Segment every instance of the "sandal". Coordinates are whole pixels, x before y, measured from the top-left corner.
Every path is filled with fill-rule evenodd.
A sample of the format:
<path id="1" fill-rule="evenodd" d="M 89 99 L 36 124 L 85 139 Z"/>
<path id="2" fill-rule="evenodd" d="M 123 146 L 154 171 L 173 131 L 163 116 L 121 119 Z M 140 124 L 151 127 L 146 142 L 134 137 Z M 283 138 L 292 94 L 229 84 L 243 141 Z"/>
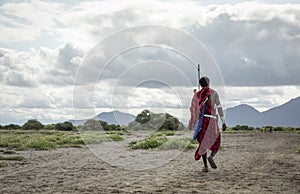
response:
<path id="1" fill-rule="evenodd" d="M 211 168 L 216 169 L 217 169 L 217 167 L 212 157 L 208 157 L 208 161 L 211 167 Z"/>
<path id="2" fill-rule="evenodd" d="M 208 172 L 208 170 L 209 172 L 208 167 L 203 167 L 202 172 Z"/>

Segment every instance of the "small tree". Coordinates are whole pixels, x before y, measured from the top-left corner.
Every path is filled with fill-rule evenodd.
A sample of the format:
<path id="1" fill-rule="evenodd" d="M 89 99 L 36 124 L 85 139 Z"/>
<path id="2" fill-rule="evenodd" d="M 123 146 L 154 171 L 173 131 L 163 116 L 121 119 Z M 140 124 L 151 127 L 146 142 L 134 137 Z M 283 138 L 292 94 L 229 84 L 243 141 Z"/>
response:
<path id="1" fill-rule="evenodd" d="M 10 124 L 8 125 L 2 126 L 2 129 L 11 130 L 16 130 L 21 128 L 21 126 L 14 124 Z"/>
<path id="2" fill-rule="evenodd" d="M 151 117 L 151 114 L 149 110 L 146 109 L 144 110 L 140 113 L 138 114 L 135 120 L 136 121 L 140 123 L 148 123 L 146 122 L 150 121 Z"/>
<path id="3" fill-rule="evenodd" d="M 92 119 L 88 119 L 83 125 L 81 129 L 86 130 L 101 130 L 102 128 L 102 127 L 99 121 L 97 120 Z"/>
<path id="4" fill-rule="evenodd" d="M 47 130 L 55 130 L 56 128 L 55 129 L 56 124 L 48 124 L 44 126 L 44 129 Z"/>
<path id="5" fill-rule="evenodd" d="M 75 128 L 71 122 L 67 121 L 63 122 L 65 123 L 58 123 L 55 125 L 55 129 L 57 130 L 64 131 L 71 131 L 75 129 Z"/>
<path id="6" fill-rule="evenodd" d="M 108 125 L 108 123 L 104 121 L 99 120 L 100 123 L 103 130 L 110 130 L 110 125 Z"/>
<path id="7" fill-rule="evenodd" d="M 165 116 L 166 118 L 163 124 L 160 129 L 176 130 L 178 130 L 180 124 L 179 120 L 175 117 L 171 115 L 168 113 L 166 113 Z"/>
<path id="8" fill-rule="evenodd" d="M 39 130 L 44 128 L 44 125 L 42 123 L 35 119 L 30 119 L 32 120 L 28 120 L 22 127 L 22 129 L 27 130 Z"/>

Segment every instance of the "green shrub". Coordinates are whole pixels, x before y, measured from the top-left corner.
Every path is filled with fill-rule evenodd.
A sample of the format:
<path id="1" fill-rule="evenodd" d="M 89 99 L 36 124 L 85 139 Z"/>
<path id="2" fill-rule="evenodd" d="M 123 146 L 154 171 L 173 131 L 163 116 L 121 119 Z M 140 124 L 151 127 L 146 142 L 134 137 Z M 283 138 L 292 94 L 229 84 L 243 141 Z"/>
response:
<path id="1" fill-rule="evenodd" d="M 32 120 L 28 120 L 22 127 L 22 129 L 27 130 L 39 130 L 44 128 L 44 125 L 42 123 L 35 119 L 30 119 Z"/>
<path id="2" fill-rule="evenodd" d="M 3 154 L 16 154 L 16 152 L 11 150 L 10 150 L 3 151 Z"/>
<path id="3" fill-rule="evenodd" d="M 160 146 L 166 142 L 167 142 L 167 139 L 165 135 L 160 133 L 158 134 L 154 134 L 141 141 L 135 142 L 136 143 L 131 142 L 130 147 L 132 149 L 151 149 L 156 148 Z"/>
<path id="4" fill-rule="evenodd" d="M 122 141 L 123 139 L 124 138 L 117 134 L 109 134 L 108 137 L 114 141 Z"/>
<path id="5" fill-rule="evenodd" d="M 71 122 L 67 121 L 63 122 L 65 123 L 58 123 L 55 125 L 55 129 L 61 131 L 71 131 L 75 129 L 75 128 Z"/>
<path id="6" fill-rule="evenodd" d="M 125 135 L 123 134 L 128 133 L 127 131 L 123 130 L 119 131 L 107 131 L 104 133 L 109 134 Z"/>
<path id="7" fill-rule="evenodd" d="M 9 125 L 1 126 L 1 129 L 6 130 L 14 130 L 21 129 L 21 126 L 14 124 L 7 124 Z"/>
<path id="8" fill-rule="evenodd" d="M 55 130 L 55 125 L 57 124 L 48 124 L 44 126 L 44 129 L 47 130 Z"/>
<path id="9" fill-rule="evenodd" d="M 177 118 L 173 116 L 168 113 L 158 113 L 158 114 L 151 112 L 150 111 L 146 109 L 139 113 L 134 121 L 128 124 L 128 128 L 132 129 L 133 130 L 177 130 L 183 130 L 184 126 Z"/>
<path id="10" fill-rule="evenodd" d="M 8 163 L 6 162 L 1 161 L 0 164 L 0 168 L 5 167 L 9 166 L 8 165 Z"/>
<path id="11" fill-rule="evenodd" d="M 195 143 L 192 138 L 186 137 L 184 138 L 174 138 L 169 140 L 160 147 L 160 149 L 165 150 L 175 149 L 179 150 L 186 149 L 193 149 L 197 146 L 193 143 Z"/>
<path id="12" fill-rule="evenodd" d="M 38 150 L 46 150 L 53 149 L 57 148 L 57 143 L 53 142 L 46 141 L 45 139 L 36 139 L 30 142 L 25 146 L 28 148 L 30 148 Z"/>
<path id="13" fill-rule="evenodd" d="M 8 160 L 21 161 L 25 159 L 23 156 L 10 156 L 8 157 L 0 156 L 0 160 Z"/>
<path id="14" fill-rule="evenodd" d="M 232 130 L 237 131 L 241 130 L 244 131 L 251 131 L 255 129 L 256 128 L 245 125 L 237 125 L 234 127 L 232 127 Z"/>
<path id="15" fill-rule="evenodd" d="M 167 130 L 168 131 L 163 131 L 161 132 L 167 136 L 171 136 L 175 135 L 176 132 L 175 131 L 171 131 Z"/>
<path id="16" fill-rule="evenodd" d="M 299 154 L 300 154 L 300 148 L 299 148 L 294 151 Z"/>
<path id="17" fill-rule="evenodd" d="M 84 143 L 88 144 L 92 144 L 113 141 L 122 141 L 123 139 L 124 138 L 117 134 L 106 134 L 98 132 L 89 133 L 91 132 L 87 133 L 85 133 L 81 134 L 82 140 L 83 138 Z"/>
<path id="18" fill-rule="evenodd" d="M 38 131 L 34 131 L 30 130 L 26 131 L 22 130 L 16 131 L 10 131 L 8 132 L 4 131 L 0 131 L 0 147 L 5 147 L 9 149 L 23 150 L 30 149 L 41 150 L 45 150 L 54 149 L 58 147 L 78 147 L 86 143 L 100 143 L 106 141 L 121 141 L 124 139 L 118 134 L 114 133 L 110 134 L 106 134 L 102 132 L 94 131 L 87 131 L 81 134 L 77 132 L 71 131 L 42 131 L 44 130 Z"/>

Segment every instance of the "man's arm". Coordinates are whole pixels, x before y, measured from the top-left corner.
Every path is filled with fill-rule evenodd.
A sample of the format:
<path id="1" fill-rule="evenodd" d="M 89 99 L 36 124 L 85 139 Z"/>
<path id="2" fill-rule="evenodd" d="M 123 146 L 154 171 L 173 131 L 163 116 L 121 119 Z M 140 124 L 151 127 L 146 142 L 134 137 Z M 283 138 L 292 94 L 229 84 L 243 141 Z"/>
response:
<path id="1" fill-rule="evenodd" d="M 227 127 L 225 121 L 225 119 L 223 109 L 221 104 L 220 101 L 218 93 L 216 92 L 215 96 L 216 100 L 215 98 L 216 102 L 215 100 L 216 104 L 216 108 L 221 119 L 222 123 L 222 130 L 225 131 Z"/>

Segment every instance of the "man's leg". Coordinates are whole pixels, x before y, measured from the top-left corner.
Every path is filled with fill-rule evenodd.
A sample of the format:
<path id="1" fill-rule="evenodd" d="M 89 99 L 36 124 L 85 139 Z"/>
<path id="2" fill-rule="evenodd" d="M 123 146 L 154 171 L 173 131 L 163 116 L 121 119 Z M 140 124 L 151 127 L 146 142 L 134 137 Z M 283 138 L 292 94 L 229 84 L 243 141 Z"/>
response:
<path id="1" fill-rule="evenodd" d="M 215 152 L 211 152 L 211 154 L 208 158 L 208 160 L 210 164 L 210 166 L 214 169 L 218 168 L 217 167 L 213 159 L 213 157 L 214 157 L 216 153 Z"/>
<path id="2" fill-rule="evenodd" d="M 203 155 L 202 156 L 204 165 L 203 172 L 208 172 L 207 159 L 207 152 Z"/>

